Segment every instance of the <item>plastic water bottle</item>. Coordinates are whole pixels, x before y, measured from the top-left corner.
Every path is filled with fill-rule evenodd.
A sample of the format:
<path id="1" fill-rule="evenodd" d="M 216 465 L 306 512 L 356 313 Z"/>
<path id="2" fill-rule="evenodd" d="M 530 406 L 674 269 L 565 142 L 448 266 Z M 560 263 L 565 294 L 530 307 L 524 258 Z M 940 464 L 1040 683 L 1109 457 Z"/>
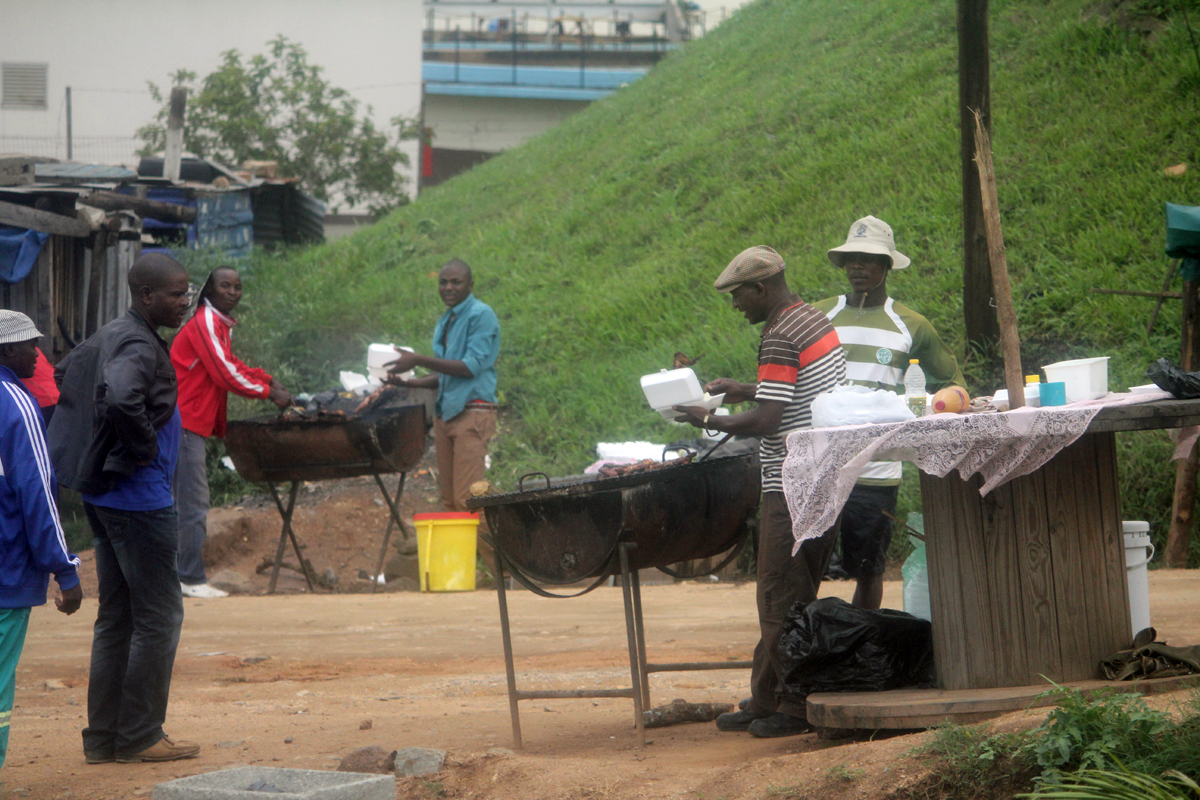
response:
<path id="1" fill-rule="evenodd" d="M 919 359 L 910 359 L 909 366 L 904 375 L 905 395 L 908 406 L 916 417 L 920 417 L 925 414 L 927 401 L 926 388 L 926 377 L 919 365 Z"/>

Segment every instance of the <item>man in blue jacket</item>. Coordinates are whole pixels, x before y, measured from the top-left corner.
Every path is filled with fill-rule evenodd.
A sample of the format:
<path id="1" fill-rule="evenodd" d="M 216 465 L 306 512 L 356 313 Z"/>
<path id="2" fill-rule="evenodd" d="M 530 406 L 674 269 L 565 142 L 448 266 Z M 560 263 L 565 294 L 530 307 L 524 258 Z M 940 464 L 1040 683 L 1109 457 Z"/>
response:
<path id="1" fill-rule="evenodd" d="M 19 380 L 32 377 L 38 359 L 37 340 L 42 336 L 28 316 L 15 311 L 0 309 L 0 767 L 5 761 L 15 689 L 15 671 L 23 646 L 32 606 L 46 604 L 49 574 L 54 574 L 62 595 L 54 601 L 59 611 L 71 615 L 81 606 L 82 592 L 76 570 L 80 560 L 68 551 L 55 500 L 55 476 L 47 451 L 43 419 L 37 402 Z"/>

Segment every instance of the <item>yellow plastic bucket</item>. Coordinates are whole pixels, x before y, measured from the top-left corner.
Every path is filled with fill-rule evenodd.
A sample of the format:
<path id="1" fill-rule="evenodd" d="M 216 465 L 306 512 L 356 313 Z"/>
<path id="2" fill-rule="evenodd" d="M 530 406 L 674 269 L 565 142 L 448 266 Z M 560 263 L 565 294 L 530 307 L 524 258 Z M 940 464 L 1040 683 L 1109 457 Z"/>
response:
<path id="1" fill-rule="evenodd" d="M 476 567 L 476 542 L 479 514 L 464 512 L 415 513 L 414 520 L 417 536 L 421 592 L 471 591 L 475 589 Z"/>

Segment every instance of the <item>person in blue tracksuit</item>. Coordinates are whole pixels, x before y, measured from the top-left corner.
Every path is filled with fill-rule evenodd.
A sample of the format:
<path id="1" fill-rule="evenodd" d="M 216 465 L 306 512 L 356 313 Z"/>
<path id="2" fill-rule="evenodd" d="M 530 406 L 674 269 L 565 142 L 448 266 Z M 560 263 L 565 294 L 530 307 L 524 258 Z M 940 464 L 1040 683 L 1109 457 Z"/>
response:
<path id="1" fill-rule="evenodd" d="M 42 336 L 28 316 L 12 310 L 0 310 L 0 767 L 6 755 L 15 688 L 15 671 L 24 643 L 31 607 L 47 603 L 48 574 L 54 574 L 62 595 L 54 601 L 59 611 L 70 615 L 80 608 L 82 592 L 77 574 L 78 558 L 69 552 L 59 519 L 55 497 L 56 482 L 45 439 L 45 425 L 38 403 L 20 381 L 33 375 L 38 358 L 37 341 Z"/>

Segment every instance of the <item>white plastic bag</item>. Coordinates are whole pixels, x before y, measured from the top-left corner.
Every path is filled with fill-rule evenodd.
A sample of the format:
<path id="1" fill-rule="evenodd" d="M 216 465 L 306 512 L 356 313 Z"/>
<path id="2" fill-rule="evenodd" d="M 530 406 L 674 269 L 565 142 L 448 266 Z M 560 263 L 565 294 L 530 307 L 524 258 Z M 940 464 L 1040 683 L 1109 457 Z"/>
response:
<path id="1" fill-rule="evenodd" d="M 916 418 L 902 396 L 886 390 L 875 390 L 861 386 L 844 385 L 835 387 L 830 391 L 819 394 L 812 402 L 812 428 L 905 421 Z"/>
<path id="2" fill-rule="evenodd" d="M 931 613 L 927 561 L 925 541 L 910 535 L 910 541 L 914 544 L 914 549 L 902 566 L 903 590 L 903 608 L 905 612 L 926 620 L 931 620 Z M 924 535 L 923 515 L 913 512 L 908 515 L 908 525 Z"/>

